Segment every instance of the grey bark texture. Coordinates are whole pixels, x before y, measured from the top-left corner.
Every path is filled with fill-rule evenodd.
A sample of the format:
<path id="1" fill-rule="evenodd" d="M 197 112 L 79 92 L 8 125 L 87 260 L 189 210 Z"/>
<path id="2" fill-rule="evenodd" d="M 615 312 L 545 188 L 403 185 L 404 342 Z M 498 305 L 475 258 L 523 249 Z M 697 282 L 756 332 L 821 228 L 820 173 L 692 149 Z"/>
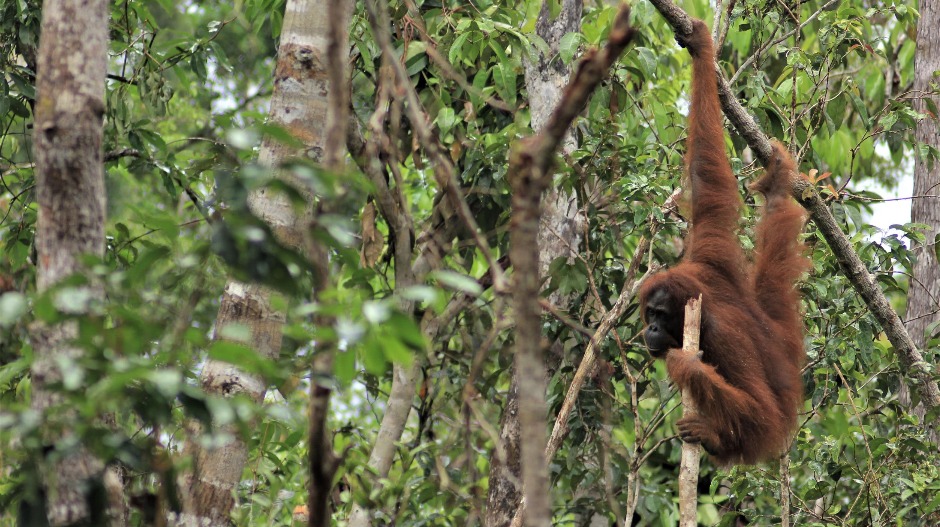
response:
<path id="1" fill-rule="evenodd" d="M 532 129 L 537 132 L 542 129 L 561 97 L 562 91 L 570 76 L 570 70 L 558 57 L 559 42 L 565 34 L 579 30 L 583 6 L 581 1 L 565 0 L 556 19 L 550 19 L 548 2 L 543 3 L 536 26 L 537 32 L 549 46 L 548 55 L 539 55 L 536 60 L 524 60 L 525 83 L 529 96 Z M 522 497 L 522 481 L 520 460 L 519 389 L 517 376 L 514 371 L 500 423 L 500 440 L 506 456 L 505 464 L 497 455 L 492 458 L 489 476 L 489 489 L 484 524 L 489 527 L 504 527 L 510 524 Z M 579 245 L 583 219 L 579 214 L 579 205 L 575 194 L 563 192 L 553 184 L 542 198 L 542 214 L 538 236 L 540 276 L 548 276 L 549 265 L 557 257 L 574 255 Z M 570 153 L 578 146 L 570 130 L 561 146 L 563 153 Z M 554 305 L 564 308 L 565 299 L 553 293 L 549 299 Z"/>
<path id="2" fill-rule="evenodd" d="M 108 2 L 101 0 L 47 0 L 43 6 L 36 90 L 34 145 L 37 199 L 39 208 L 36 242 L 38 258 L 37 285 L 39 292 L 47 291 L 63 279 L 81 270 L 80 257 L 89 254 L 101 257 L 104 252 L 105 197 L 102 148 L 105 81 L 108 56 Z M 89 521 L 101 511 L 90 511 L 85 496 L 91 478 L 104 482 L 104 465 L 86 450 L 80 448 L 62 453 L 47 467 L 48 521 L 53 526 Z M 82 351 L 69 343 L 77 336 L 77 324 L 67 322 L 53 327 L 38 323 L 31 328 L 31 338 L 36 355 L 32 370 L 32 408 L 44 412 L 59 401 L 46 387 L 61 378 L 57 359 L 77 359 Z M 91 299 L 102 299 L 101 285 L 91 284 L 87 288 Z M 109 522 L 120 526 L 123 516 L 119 511 Z M 47 439 L 57 441 L 63 437 L 58 434 Z"/>
<path id="3" fill-rule="evenodd" d="M 290 158 L 304 156 L 318 161 L 322 154 L 327 111 L 329 86 L 326 59 L 330 19 L 322 14 L 328 13 L 328 2 L 324 0 L 287 0 L 279 46 L 269 120 L 285 128 L 305 145 L 301 151 L 266 137 L 262 142 L 259 157 L 260 164 L 275 167 Z M 188 491 L 183 495 L 184 514 L 171 520 L 177 525 L 228 526 L 230 512 L 235 503 L 234 489 L 240 480 L 247 458 L 247 447 L 237 437 L 224 447 L 204 449 L 198 443 L 199 426 L 193 425 L 194 429 L 185 451 L 192 456 L 194 470 L 188 477 Z M 248 328 L 251 336 L 248 344 L 265 357 L 274 358 L 279 353 L 284 315 L 272 306 L 272 291 L 261 285 L 230 281 L 225 288 L 216 323 L 215 339 L 223 338 L 222 330 L 229 324 L 238 324 Z M 248 202 L 252 212 L 269 224 L 282 243 L 308 252 L 311 245 L 308 228 L 313 216 L 312 206 L 298 214 L 287 197 L 263 188 L 249 195 Z M 266 387 L 260 379 L 226 363 L 207 361 L 199 379 L 206 393 L 227 396 L 243 393 L 259 403 L 263 398 Z"/>
<path id="4" fill-rule="evenodd" d="M 532 129 L 537 133 L 542 130 L 559 101 L 570 76 L 570 69 L 558 57 L 558 48 L 562 37 L 566 34 L 579 31 L 583 7 L 583 2 L 575 0 L 563 0 L 560 12 L 554 20 L 550 19 L 548 2 L 543 3 L 536 26 L 537 33 L 549 46 L 549 56 L 538 54 L 537 60 L 524 60 L 524 76 L 529 102 Z M 542 212 L 538 236 L 540 276 L 547 277 L 550 263 L 560 256 L 576 257 L 585 219 L 579 212 L 579 205 L 576 193 L 566 191 L 552 184 L 542 197 Z M 569 154 L 577 148 L 577 141 L 573 132 L 569 130 L 561 146 L 562 154 Z M 553 293 L 549 298 L 550 302 L 557 305 L 565 303 L 559 294 Z"/>
<path id="5" fill-rule="evenodd" d="M 926 243 L 915 248 L 916 259 L 909 287 L 906 328 L 918 349 L 925 349 L 927 341 L 926 334 L 928 327 L 940 318 L 940 268 L 933 243 L 936 235 L 940 233 L 940 198 L 936 197 L 940 192 L 940 161 L 931 161 L 920 156 L 915 159 L 914 187 L 910 221 L 928 225 Z M 930 98 L 940 107 L 940 99 L 937 95 L 938 81 L 936 73 L 940 68 L 940 27 L 936 23 L 940 18 L 940 0 L 921 0 L 920 5 L 921 16 L 918 22 L 917 31 L 913 93 L 924 95 L 914 99 L 914 110 L 928 116 L 919 122 L 915 131 L 916 141 L 940 149 L 938 117 L 929 112 L 925 99 Z M 905 382 L 902 386 L 901 399 L 906 404 L 910 397 L 909 388 Z M 935 428 L 929 433 L 935 445 L 940 445 L 940 430 Z M 923 404 L 918 404 L 913 411 L 923 420 L 925 416 Z"/>

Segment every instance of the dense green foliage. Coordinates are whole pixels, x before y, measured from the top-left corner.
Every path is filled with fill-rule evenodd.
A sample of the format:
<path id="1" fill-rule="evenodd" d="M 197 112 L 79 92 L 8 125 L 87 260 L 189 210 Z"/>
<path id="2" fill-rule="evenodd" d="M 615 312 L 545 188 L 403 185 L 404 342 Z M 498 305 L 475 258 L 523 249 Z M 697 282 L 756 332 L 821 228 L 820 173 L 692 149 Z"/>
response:
<path id="1" fill-rule="evenodd" d="M 103 458 L 129 467 L 130 494 L 144 494 L 171 481 L 188 462 L 181 454 L 186 419 L 238 424 L 251 449 L 234 516 L 237 525 L 289 524 L 292 509 L 305 501 L 305 374 L 317 338 L 339 338 L 333 420 L 336 450 L 349 449 L 339 477 L 337 517 L 345 518 L 354 501 L 367 502 L 397 525 L 465 525 L 485 506 L 489 464 L 509 377 L 513 336 L 505 301 L 476 283 L 488 268 L 472 242 L 461 238 L 425 286 L 395 290 L 393 250 L 385 246 L 373 266 L 360 263 L 358 221 L 368 188 L 354 168 L 340 176 L 299 165 L 322 199 L 340 202 L 324 237 L 332 246 L 335 288 L 311 305 L 309 281 L 296 255 L 256 235 L 263 226 L 247 214 L 244 189 L 263 184 L 253 157 L 261 134 L 284 134 L 264 125 L 283 1 L 187 2 L 124 0 L 113 3 L 105 139 L 109 215 L 107 255 L 72 280 L 43 295 L 36 294 L 34 232 L 37 212 L 30 140 L 40 8 L 36 0 L 1 0 L 0 5 L 0 245 L 0 512 L 0 525 L 13 525 L 17 503 L 37 497 L 41 459 L 84 443 Z M 911 259 L 907 246 L 924 238 L 915 224 L 882 235 L 869 222 L 872 193 L 852 190 L 870 179 L 890 185 L 911 168 L 916 115 L 910 107 L 916 9 L 912 2 L 839 2 L 817 14 L 823 1 L 791 4 L 737 1 L 721 59 L 729 76 L 754 56 L 733 87 L 767 133 L 794 145 L 806 173 L 814 169 L 838 219 L 885 292 L 902 309 Z M 789 459 L 796 525 L 929 525 L 926 515 L 940 511 L 940 464 L 937 449 L 896 399 L 904 371 L 812 224 L 806 228 L 814 268 L 802 283 L 807 334 L 806 402 Z M 546 314 L 543 333 L 564 350 L 551 379 L 548 401 L 556 410 L 589 338 L 572 326 L 595 328 L 627 280 L 626 263 L 681 176 L 689 55 L 675 44 L 670 29 L 649 3 L 636 1 L 631 16 L 639 34 L 576 123 L 579 149 L 560 161 L 556 185 L 578 193 L 587 221 L 579 258 L 553 264 L 547 290 L 562 293 L 572 325 Z M 506 175 L 509 146 L 531 132 L 522 64 L 525 55 L 545 47 L 534 31 L 540 1 L 418 2 L 428 35 L 422 35 L 403 4 L 391 1 L 394 42 L 466 190 L 468 202 L 497 257 L 507 254 L 510 195 Z M 633 307 L 601 349 L 612 368 L 582 391 L 567 440 L 551 465 L 556 522 L 570 525 L 595 513 L 622 520 L 629 486 L 640 489 L 634 525 L 674 525 L 679 440 L 673 437 L 679 399 L 638 338 L 641 323 Z M 279 286 L 288 318 L 280 360 L 266 361 L 244 347 L 210 341 L 220 293 L 228 276 L 263 280 Z M 703 464 L 701 523 L 733 525 L 735 509 L 757 525 L 778 523 L 780 477 L 775 465 L 722 470 Z M 390 384 L 390 362 L 413 360 L 423 363 L 420 394 L 385 488 L 372 494 L 360 484 Z M 77 319 L 85 356 L 64 369 L 61 406 L 44 417 L 30 409 L 30 322 Z M 416 228 L 424 228 L 440 189 L 434 184 L 433 169 L 404 119 L 389 131 Z M 206 356 L 234 363 L 276 386 L 263 404 L 207 397 L 198 390 L 197 373 Z M 353 108 L 364 123 L 374 111 L 381 53 L 365 16 L 357 10 L 352 26 Z M 425 343 L 412 313 L 397 313 L 395 296 L 406 295 L 436 313 L 463 291 L 480 296 L 448 323 L 443 339 Z M 573 65 L 583 47 L 602 45 L 616 9 L 600 1 L 586 5 L 580 33 L 567 36 L 556 59 Z M 680 224 L 670 218 L 654 242 L 654 257 L 665 264 L 675 261 Z M 746 162 L 743 140 L 730 133 L 729 151 L 743 187 L 759 167 Z M 78 441 L 46 446 L 38 430 L 41 423 L 68 423 Z M 74 286 L 98 276 L 108 292 L 105 303 L 89 305 Z M 308 316 L 315 311 L 340 315 L 334 328 L 317 328 Z M 456 81 L 426 51 L 433 45 L 467 83 Z M 709 3 L 696 0 L 683 5 L 690 13 L 705 17 Z M 808 22 L 797 38 L 777 39 L 795 27 L 793 16 Z M 937 362 L 936 338 L 924 355 Z M 101 418 L 110 413 L 119 424 L 112 429 Z M 474 355 L 485 360 L 470 378 Z M 380 217 L 376 229 L 384 236 L 389 230 Z M 495 97 L 514 111 L 486 102 Z M 221 433 L 204 441 L 226 441 Z"/>

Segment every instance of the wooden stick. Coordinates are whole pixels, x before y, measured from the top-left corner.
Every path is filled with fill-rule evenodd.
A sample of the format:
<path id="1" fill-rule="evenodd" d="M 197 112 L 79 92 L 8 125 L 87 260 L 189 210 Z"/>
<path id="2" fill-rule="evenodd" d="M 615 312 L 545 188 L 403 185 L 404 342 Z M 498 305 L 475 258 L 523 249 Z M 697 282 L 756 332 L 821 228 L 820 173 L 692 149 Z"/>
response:
<path id="1" fill-rule="evenodd" d="M 697 527 L 697 488 L 701 448 L 700 444 L 683 442 L 679 476 L 679 493 L 680 527 Z M 682 353 L 695 354 L 701 353 L 699 349 L 702 298 L 700 294 L 697 298 L 690 299 L 685 307 L 685 320 Z M 682 394 L 682 402 L 685 415 L 694 414 L 697 410 L 688 390 L 684 390 Z"/>

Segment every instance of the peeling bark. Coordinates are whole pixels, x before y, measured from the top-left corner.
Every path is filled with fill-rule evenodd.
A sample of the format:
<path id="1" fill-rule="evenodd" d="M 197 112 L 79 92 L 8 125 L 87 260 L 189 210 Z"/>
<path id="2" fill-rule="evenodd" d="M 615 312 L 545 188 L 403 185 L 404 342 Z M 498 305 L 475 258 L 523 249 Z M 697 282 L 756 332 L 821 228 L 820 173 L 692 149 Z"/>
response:
<path id="1" fill-rule="evenodd" d="M 702 446 L 695 443 L 682 442 L 678 483 L 679 507 L 679 527 L 693 527 L 697 526 L 698 495 L 697 493 Z M 685 311 L 682 353 L 690 355 L 701 355 L 700 344 L 702 301 L 702 295 L 689 300 L 685 307 Z M 683 408 L 683 416 L 695 415 L 697 411 L 693 398 L 688 390 L 683 390 L 681 397 Z"/>

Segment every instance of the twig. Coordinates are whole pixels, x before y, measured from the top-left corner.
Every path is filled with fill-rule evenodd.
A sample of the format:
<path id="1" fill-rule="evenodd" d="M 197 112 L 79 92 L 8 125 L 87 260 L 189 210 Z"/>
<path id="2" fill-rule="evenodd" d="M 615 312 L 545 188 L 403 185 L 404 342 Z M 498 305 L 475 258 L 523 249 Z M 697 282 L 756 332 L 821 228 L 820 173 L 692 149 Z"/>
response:
<path id="1" fill-rule="evenodd" d="M 426 43 L 425 52 L 431 59 L 441 69 L 445 76 L 456 82 L 459 86 L 467 92 L 483 99 L 485 103 L 497 109 L 510 113 L 514 113 L 515 109 L 505 102 L 494 96 L 487 96 L 480 90 L 471 85 L 463 74 L 459 73 L 449 61 L 437 49 L 437 44 L 428 33 L 421 14 L 413 0 L 405 0 L 413 25 L 417 28 L 421 38 Z"/>
<path id="2" fill-rule="evenodd" d="M 745 60 L 736 70 L 728 82 L 730 85 L 734 85 L 738 78 L 746 68 L 756 61 L 765 50 L 786 40 L 801 30 L 831 6 L 840 0 L 829 0 L 796 27 L 772 41 L 764 44 L 754 53 Z"/>
<path id="3" fill-rule="evenodd" d="M 646 277 L 655 272 L 656 268 L 651 266 L 646 274 L 636 280 L 625 282 L 618 299 L 601 321 L 588 344 L 578 368 L 569 386 L 563 403 L 556 418 L 546 451 L 547 458 L 551 459 L 557 451 L 568 430 L 567 423 L 584 382 L 593 372 L 596 361 L 596 350 L 613 327 L 620 319 Z M 649 238 L 643 238 L 636 248 L 625 276 L 635 276 L 651 245 Z M 675 203 L 680 193 L 678 188 L 666 201 L 660 209 L 664 216 L 675 208 Z M 661 227 L 655 220 L 652 214 L 648 220 L 652 223 L 651 236 Z"/>

